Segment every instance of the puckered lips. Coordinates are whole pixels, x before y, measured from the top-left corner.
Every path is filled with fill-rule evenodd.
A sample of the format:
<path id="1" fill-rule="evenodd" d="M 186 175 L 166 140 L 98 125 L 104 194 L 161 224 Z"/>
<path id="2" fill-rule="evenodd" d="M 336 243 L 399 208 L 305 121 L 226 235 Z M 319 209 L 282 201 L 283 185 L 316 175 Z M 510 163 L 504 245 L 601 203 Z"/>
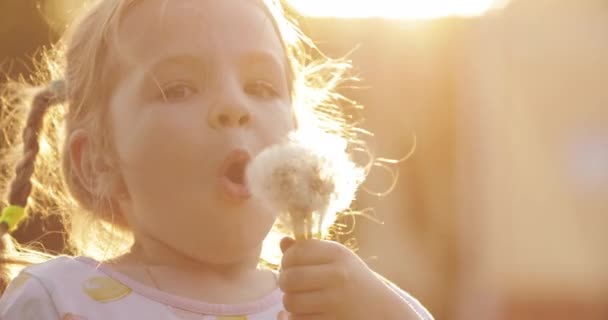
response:
<path id="1" fill-rule="evenodd" d="M 251 193 L 247 184 L 245 176 L 245 171 L 248 164 L 251 160 L 250 153 L 243 149 L 234 149 L 227 154 L 220 166 L 219 173 L 219 186 L 223 193 L 231 200 L 245 200 L 251 197 Z"/>

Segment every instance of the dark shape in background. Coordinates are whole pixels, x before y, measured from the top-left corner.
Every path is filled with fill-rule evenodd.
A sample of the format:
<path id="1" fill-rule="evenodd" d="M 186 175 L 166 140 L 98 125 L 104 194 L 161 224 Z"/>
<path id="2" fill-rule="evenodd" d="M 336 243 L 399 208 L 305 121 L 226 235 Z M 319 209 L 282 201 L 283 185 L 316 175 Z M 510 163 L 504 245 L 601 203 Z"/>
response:
<path id="1" fill-rule="evenodd" d="M 36 1 L 6 0 L 0 2 L 0 87 L 4 84 L 7 79 L 16 79 L 20 77 L 28 78 L 35 69 L 34 60 L 42 52 L 41 48 L 50 46 L 58 37 L 51 31 L 40 10 L 40 4 Z M 19 242 L 39 242 L 50 252 L 62 252 L 63 245 L 62 227 L 58 220 L 52 218 L 42 223 L 34 214 L 34 217 L 12 234 Z M 4 141 L 0 140 L 0 148 L 5 148 Z M 9 106 L 0 105 L 0 112 Z"/>

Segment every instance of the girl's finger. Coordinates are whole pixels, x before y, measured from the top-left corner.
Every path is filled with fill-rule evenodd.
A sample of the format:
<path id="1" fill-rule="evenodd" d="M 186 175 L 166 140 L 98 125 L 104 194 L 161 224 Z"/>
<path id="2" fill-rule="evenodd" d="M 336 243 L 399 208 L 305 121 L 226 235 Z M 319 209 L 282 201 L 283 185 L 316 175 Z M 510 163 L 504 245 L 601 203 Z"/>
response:
<path id="1" fill-rule="evenodd" d="M 336 304 L 337 300 L 334 296 L 328 293 L 330 291 L 312 291 L 314 292 L 285 293 L 283 297 L 283 304 L 286 310 L 293 315 L 294 314 L 300 314 L 304 315 L 309 314 L 319 314 L 328 312 L 332 310 Z"/>
<path id="2" fill-rule="evenodd" d="M 289 313 L 286 311 L 280 311 L 278 315 L 277 316 L 276 320 L 289 320 Z"/>
<path id="3" fill-rule="evenodd" d="M 339 283 L 344 283 L 348 280 L 346 272 L 338 264 L 321 264 L 323 265 L 301 266 L 295 266 L 284 269 L 280 272 L 279 279 L 279 286 L 284 293 L 291 293 L 321 290 Z"/>
<path id="4" fill-rule="evenodd" d="M 285 269 L 293 266 L 304 265 L 314 265 L 330 263 L 345 257 L 346 255 L 351 254 L 349 249 L 338 243 L 330 241 L 311 239 L 297 241 L 286 250 L 282 259 L 281 267 Z"/>
<path id="5" fill-rule="evenodd" d="M 295 242 L 296 241 L 292 238 L 288 237 L 284 237 L 280 242 L 280 248 L 282 253 L 284 254 Z"/>

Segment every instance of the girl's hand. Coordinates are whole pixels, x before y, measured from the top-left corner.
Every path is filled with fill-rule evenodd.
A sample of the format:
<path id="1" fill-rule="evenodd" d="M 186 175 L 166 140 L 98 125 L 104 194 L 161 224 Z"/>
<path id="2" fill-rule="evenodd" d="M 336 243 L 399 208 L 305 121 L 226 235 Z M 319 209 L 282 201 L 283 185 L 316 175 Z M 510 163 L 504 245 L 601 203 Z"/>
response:
<path id="1" fill-rule="evenodd" d="M 308 240 L 296 241 L 290 238 L 284 238 L 281 242 L 281 249 L 284 253 L 279 280 L 279 285 L 284 293 L 283 301 L 285 309 L 290 313 L 289 320 L 362 319 L 392 319 L 409 320 L 420 319 L 405 300 L 389 287 L 371 271 L 359 257 L 346 247 L 336 242 L 317 240 Z"/>

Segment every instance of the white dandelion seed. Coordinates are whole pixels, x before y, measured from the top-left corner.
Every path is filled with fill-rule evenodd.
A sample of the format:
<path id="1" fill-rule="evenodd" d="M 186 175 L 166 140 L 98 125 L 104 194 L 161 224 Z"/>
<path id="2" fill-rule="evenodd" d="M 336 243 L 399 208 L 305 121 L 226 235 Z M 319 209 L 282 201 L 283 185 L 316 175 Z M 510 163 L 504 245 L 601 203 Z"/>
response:
<path id="1" fill-rule="evenodd" d="M 290 227 L 297 239 L 310 238 L 314 235 L 321 235 L 335 220 L 337 212 L 347 209 L 354 198 L 357 188 L 363 180 L 363 170 L 357 167 L 350 159 L 346 151 L 346 143 L 341 140 L 325 134 L 321 136 L 316 135 L 315 144 L 304 142 L 312 140 L 308 137 L 305 141 L 303 133 L 292 133 L 286 142 L 267 148 L 254 158 L 247 170 L 247 180 L 252 194 L 269 203 L 273 208 L 279 212 L 279 219 L 282 224 Z"/>

